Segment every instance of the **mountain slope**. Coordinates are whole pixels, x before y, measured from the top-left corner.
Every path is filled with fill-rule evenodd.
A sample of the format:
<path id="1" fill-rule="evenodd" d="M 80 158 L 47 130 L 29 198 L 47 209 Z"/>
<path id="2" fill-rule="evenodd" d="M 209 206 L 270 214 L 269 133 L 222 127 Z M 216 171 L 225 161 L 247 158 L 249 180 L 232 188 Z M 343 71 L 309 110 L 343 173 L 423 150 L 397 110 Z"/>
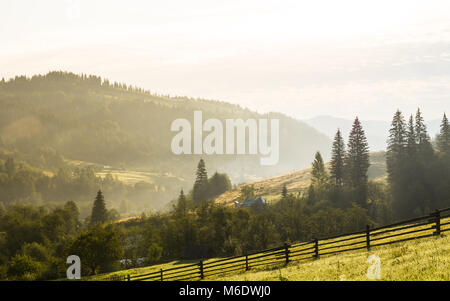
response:
<path id="1" fill-rule="evenodd" d="M 96 76 L 77 75 L 65 72 L 52 72 L 45 75 L 38 75 L 31 78 L 20 77 L 0 82 L 0 148 L 21 153 L 35 164 L 39 164 L 41 168 L 56 170 L 61 166 L 46 157 L 42 159 L 44 150 L 48 153 L 62 155 L 65 159 L 91 163 L 101 166 L 108 166 L 114 170 L 143 170 L 147 173 L 174 175 L 171 179 L 164 180 L 160 185 L 167 193 L 168 200 L 176 196 L 181 188 L 191 189 L 198 160 L 203 157 L 209 172 L 227 172 L 234 183 L 271 176 L 292 170 L 307 167 L 316 150 L 326 152 L 332 142 L 326 136 L 302 122 L 278 113 L 269 113 L 270 118 L 278 118 L 280 122 L 280 162 L 274 166 L 260 166 L 259 155 L 174 155 L 171 150 L 171 141 L 176 133 L 170 130 L 171 123 L 177 118 L 185 118 L 193 124 L 193 112 L 200 109 L 203 113 L 203 120 L 214 118 L 223 121 L 228 118 L 246 120 L 250 118 L 259 119 L 268 117 L 236 105 L 217 101 L 155 95 L 141 89 L 107 81 Z"/>

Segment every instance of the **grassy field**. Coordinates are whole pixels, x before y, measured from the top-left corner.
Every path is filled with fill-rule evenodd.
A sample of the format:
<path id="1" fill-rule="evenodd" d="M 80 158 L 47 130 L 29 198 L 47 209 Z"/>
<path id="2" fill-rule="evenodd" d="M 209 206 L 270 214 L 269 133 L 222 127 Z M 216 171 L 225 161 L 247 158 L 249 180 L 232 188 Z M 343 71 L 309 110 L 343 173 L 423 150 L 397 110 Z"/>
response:
<path id="1" fill-rule="evenodd" d="M 283 185 L 285 185 L 289 192 L 294 194 L 301 193 L 307 190 L 311 182 L 311 168 L 307 168 L 265 179 L 257 181 L 239 185 L 235 189 L 226 192 L 219 196 L 214 200 L 218 203 L 228 205 L 232 205 L 240 199 L 241 195 L 240 191 L 243 186 L 249 185 L 253 185 L 257 196 L 263 196 L 269 203 L 279 198 L 282 191 Z M 371 153 L 370 158 L 369 179 L 377 181 L 386 181 L 386 176 L 385 153 L 378 152 L 380 153 Z M 329 163 L 325 164 L 328 168 Z"/>
<path id="2" fill-rule="evenodd" d="M 450 236 L 444 236 L 406 242 L 375 248 L 369 252 L 365 251 L 358 251 L 333 255 L 308 262 L 300 264 L 293 263 L 288 265 L 268 268 L 221 277 L 211 278 L 207 280 L 225 281 L 321 281 L 354 280 L 359 281 L 370 280 L 367 275 L 367 271 L 371 264 L 367 262 L 368 256 L 373 254 L 380 258 L 380 279 L 389 281 L 396 280 L 450 280 Z"/>
<path id="3" fill-rule="evenodd" d="M 448 233 L 439 237 L 433 237 L 407 241 L 381 246 L 374 245 L 434 233 L 429 224 L 414 228 L 413 231 L 424 230 L 420 232 L 408 233 L 411 229 L 400 230 L 393 232 L 384 233 L 387 229 L 380 230 L 373 232 L 373 240 L 371 252 L 365 251 L 365 236 L 360 234 L 332 239 L 319 242 L 320 250 L 326 247 L 325 253 L 363 246 L 361 250 L 350 251 L 332 255 L 323 255 L 318 260 L 310 258 L 311 254 L 294 256 L 305 253 L 304 249 L 312 247 L 308 244 L 293 245 L 291 249 L 291 257 L 294 261 L 287 265 L 281 264 L 251 268 L 250 271 L 244 272 L 244 262 L 240 271 L 222 275 L 208 276 L 208 272 L 205 272 L 206 280 L 221 281 L 265 281 L 288 280 L 324 280 L 328 281 L 341 280 L 370 280 L 366 274 L 371 263 L 367 262 L 369 255 L 375 255 L 379 257 L 381 271 L 379 280 L 450 280 L 450 237 Z M 106 280 L 113 276 L 139 275 L 199 262 L 193 259 L 192 261 L 174 261 L 169 263 L 147 267 L 120 271 L 113 273 L 99 275 L 89 278 L 89 280 Z M 442 219 L 442 230 L 450 229 L 450 218 Z M 341 239 L 349 239 L 352 243 L 356 241 L 356 245 L 348 246 L 342 245 Z M 217 259 L 209 259 L 205 261 L 205 265 Z M 387 237 L 393 234 L 399 235 L 394 237 Z M 230 263 L 229 268 L 236 264 Z M 348 240 L 343 244 L 350 243 Z M 324 254 L 324 250 L 319 253 Z M 299 262 L 294 260 L 303 260 Z"/>

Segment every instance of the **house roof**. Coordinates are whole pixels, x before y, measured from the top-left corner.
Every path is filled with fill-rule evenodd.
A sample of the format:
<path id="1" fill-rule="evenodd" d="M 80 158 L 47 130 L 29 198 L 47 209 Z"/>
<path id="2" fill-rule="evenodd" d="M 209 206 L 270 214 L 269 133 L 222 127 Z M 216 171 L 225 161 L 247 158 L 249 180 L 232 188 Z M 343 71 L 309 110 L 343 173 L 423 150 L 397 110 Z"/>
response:
<path id="1" fill-rule="evenodd" d="M 262 204 L 266 204 L 267 203 L 265 199 L 260 196 L 261 197 L 259 197 L 255 200 L 251 200 L 249 199 L 245 200 L 242 204 L 242 206 L 250 206 L 256 203 Z"/>

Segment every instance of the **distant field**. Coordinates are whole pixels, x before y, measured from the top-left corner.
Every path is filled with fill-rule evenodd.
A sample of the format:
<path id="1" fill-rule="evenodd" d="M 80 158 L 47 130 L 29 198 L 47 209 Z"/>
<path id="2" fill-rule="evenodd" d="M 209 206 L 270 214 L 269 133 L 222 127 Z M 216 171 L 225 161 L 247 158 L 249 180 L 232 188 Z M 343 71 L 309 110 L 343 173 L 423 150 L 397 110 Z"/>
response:
<path id="1" fill-rule="evenodd" d="M 117 179 L 127 184 L 132 185 L 133 185 L 139 182 L 146 182 L 152 184 L 154 184 L 154 178 L 158 176 L 157 174 L 149 172 L 136 171 L 124 170 L 107 169 L 102 172 L 97 172 L 96 175 L 101 177 L 104 178 L 107 174 L 111 174 L 113 177 L 117 177 Z"/>
<path id="2" fill-rule="evenodd" d="M 175 179 L 179 181 L 185 181 L 181 178 L 169 173 L 157 173 L 145 170 L 135 170 L 123 169 L 100 165 L 100 164 L 90 162 L 73 160 L 65 160 L 70 165 L 78 167 L 92 167 L 96 171 L 96 175 L 103 178 L 108 174 L 129 185 L 133 185 L 139 182 L 144 182 L 152 184 L 158 183 L 167 178 Z"/>

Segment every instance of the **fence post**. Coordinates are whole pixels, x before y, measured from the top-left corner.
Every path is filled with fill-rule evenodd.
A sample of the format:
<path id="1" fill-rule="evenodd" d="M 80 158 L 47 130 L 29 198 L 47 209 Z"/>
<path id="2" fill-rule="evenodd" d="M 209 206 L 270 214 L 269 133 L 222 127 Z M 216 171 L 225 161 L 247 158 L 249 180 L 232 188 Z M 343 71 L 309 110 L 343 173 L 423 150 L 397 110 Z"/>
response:
<path id="1" fill-rule="evenodd" d="M 248 259 L 248 255 L 246 252 L 245 259 L 245 266 L 246 264 L 245 270 L 248 271 L 249 270 Z"/>
<path id="2" fill-rule="evenodd" d="M 285 254 L 285 263 L 288 264 L 290 262 L 289 255 L 290 252 L 289 249 L 290 246 L 286 243 L 284 244 Z"/>
<path id="3" fill-rule="evenodd" d="M 314 258 L 317 259 L 319 258 L 319 248 L 318 239 L 316 238 L 314 239 L 315 247 L 315 253 Z"/>
<path id="4" fill-rule="evenodd" d="M 131 281 L 131 279 L 129 278 L 131 278 L 129 274 L 127 276 L 127 281 Z"/>
<path id="5" fill-rule="evenodd" d="M 203 261 L 200 261 L 199 264 L 200 273 L 200 277 L 203 281 L 204 277 L 203 264 Z"/>
<path id="6" fill-rule="evenodd" d="M 366 225 L 366 241 L 367 251 L 370 251 L 370 226 L 368 225 Z"/>
<path id="7" fill-rule="evenodd" d="M 440 216 L 440 212 L 437 208 L 435 211 L 436 221 L 436 226 L 435 224 L 436 231 L 432 234 L 436 235 L 440 235 L 441 233 L 441 229 Z"/>
<path id="8" fill-rule="evenodd" d="M 160 281 L 163 281 L 163 270 L 161 267 L 160 272 Z"/>

